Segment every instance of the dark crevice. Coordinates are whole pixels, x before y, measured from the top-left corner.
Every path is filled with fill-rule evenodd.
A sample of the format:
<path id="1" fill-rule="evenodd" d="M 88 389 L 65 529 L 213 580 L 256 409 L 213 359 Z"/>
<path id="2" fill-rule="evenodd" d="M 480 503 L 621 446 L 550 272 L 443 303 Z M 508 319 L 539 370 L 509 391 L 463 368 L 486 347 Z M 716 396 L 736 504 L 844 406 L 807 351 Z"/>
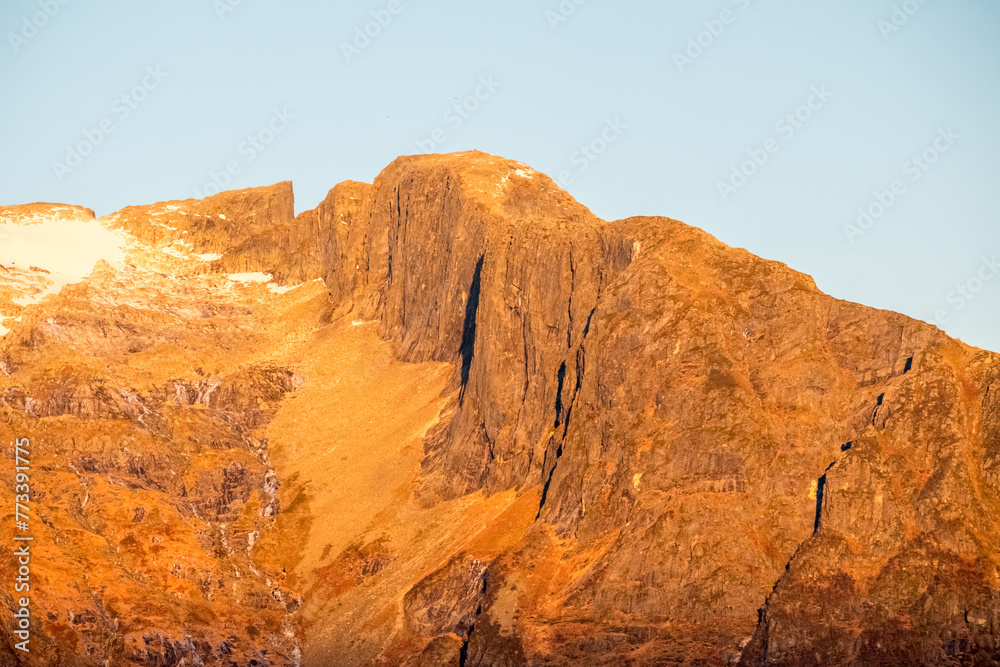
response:
<path id="1" fill-rule="evenodd" d="M 560 444 L 556 452 L 556 456 L 548 475 L 542 491 L 539 508 L 535 518 L 538 519 L 545 504 L 549 490 L 559 458 L 561 458 L 563 451 L 562 443 Z"/>
<path id="2" fill-rule="evenodd" d="M 393 281 L 393 268 L 392 243 L 388 243 L 389 239 L 387 237 L 387 282 L 390 286 Z M 400 200 L 400 191 L 397 186 L 395 189 L 396 200 L 395 221 L 397 224 L 397 229 L 402 218 Z"/>
<path id="3" fill-rule="evenodd" d="M 825 487 L 827 482 L 827 473 L 836 465 L 837 461 L 835 460 L 826 467 L 823 475 L 817 480 L 816 499 L 816 504 L 814 522 L 814 534 L 816 534 L 821 526 L 821 515 L 823 507 L 825 491 Z M 848 451 L 853 445 L 853 441 L 841 446 L 841 451 Z"/>
<path id="4" fill-rule="evenodd" d="M 593 317 L 596 311 L 596 305 L 591 311 L 588 316 L 588 317 L 583 334 L 585 338 L 589 333 Z"/>
<path id="5" fill-rule="evenodd" d="M 567 365 L 565 359 L 561 364 L 558 375 L 559 381 L 556 409 L 557 415 L 555 425 L 556 429 L 562 424 L 563 430 L 555 456 L 545 480 L 536 516 L 536 520 L 540 518 L 541 512 L 545 505 L 549 489 L 559 460 L 563 453 L 563 446 L 568 434 L 568 430 L 576 401 L 582 386 L 582 380 L 585 369 L 585 347 L 586 339 L 590 332 L 592 320 L 597 308 L 596 304 L 590 312 L 587 320 L 576 356 L 576 373 L 574 390 L 565 411 L 565 417 L 561 418 L 564 405 L 562 399 L 563 392 L 567 370 Z M 547 450 L 542 468 L 543 474 L 548 460 L 548 452 Z"/>
<path id="6" fill-rule="evenodd" d="M 883 406 L 885 395 L 885 393 L 878 396 L 876 406 L 873 412 L 872 422 L 872 426 L 876 426 L 880 407 Z"/>
<path id="7" fill-rule="evenodd" d="M 569 257 L 571 277 L 571 283 L 568 301 L 568 316 L 567 339 L 567 349 L 572 349 L 573 319 L 573 310 L 572 306 L 573 302 L 573 295 L 575 291 L 575 266 L 573 258 L 572 247 L 569 253 Z"/>
<path id="8" fill-rule="evenodd" d="M 475 624 L 470 626 L 468 636 L 464 640 L 460 650 L 459 661 L 459 667 L 466 667 L 468 658 L 469 643 L 470 643 L 472 633 L 475 628 Z"/>
<path id="9" fill-rule="evenodd" d="M 786 564 L 784 568 L 785 572 L 789 572 L 791 565 L 794 561 L 801 551 L 807 540 L 800 543 L 793 555 L 789 559 Z M 780 578 L 774 585 L 771 592 L 772 594 L 776 591 L 778 586 L 780 583 Z"/>
<path id="10" fill-rule="evenodd" d="M 572 302 L 572 296 L 570 296 L 568 302 L 568 316 L 567 339 L 567 349 L 572 349 L 572 333 L 573 325 Z"/>
<path id="11" fill-rule="evenodd" d="M 771 597 L 775 594 L 782 579 L 780 576 L 774 583 L 770 592 L 765 600 L 764 606 L 758 610 L 759 618 L 760 621 L 761 615 L 766 616 L 766 609 Z M 808 539 L 798 545 L 795 551 L 788 560 L 784 568 L 784 572 L 789 572 L 792 564 L 801 551 Z"/>
<path id="12" fill-rule="evenodd" d="M 826 481 L 826 474 L 818 479 L 816 495 L 816 507 L 814 525 L 814 534 L 819 530 L 821 523 L 821 515 L 823 504 Z"/>
<path id="13" fill-rule="evenodd" d="M 460 349 L 462 360 L 460 400 L 460 405 L 464 405 L 464 397 L 475 352 L 476 321 L 480 298 L 481 276 L 485 255 L 484 253 L 478 260 L 467 300 L 462 342 Z"/>
<path id="14" fill-rule="evenodd" d="M 472 635 L 476 627 L 475 620 L 470 626 L 460 649 L 459 662 L 459 667 L 463 667 L 467 666 L 469 646 L 471 642 Z M 489 575 L 487 570 L 483 577 L 483 581 L 481 591 L 481 595 L 485 597 L 488 586 Z M 482 602 L 480 602 L 477 607 L 475 614 L 476 619 L 482 614 Z"/>
<path id="15" fill-rule="evenodd" d="M 903 372 L 905 374 L 909 372 L 913 369 L 914 357 L 912 356 L 910 357 L 909 357 L 907 361 Z"/>
<path id="16" fill-rule="evenodd" d="M 769 639 L 770 627 L 769 618 L 765 610 L 759 610 L 759 623 L 763 620 L 764 628 L 762 638 L 762 649 L 763 661 L 766 665 L 769 652 Z"/>
<path id="17" fill-rule="evenodd" d="M 555 407 L 556 415 L 554 427 L 558 428 L 561 422 L 563 406 L 562 396 L 565 380 L 567 370 L 565 361 L 563 361 L 558 372 L 558 386 Z"/>
<path id="18" fill-rule="evenodd" d="M 491 466 L 496 458 L 495 451 L 495 443 L 487 437 L 486 438 L 488 446 L 487 460 L 484 466 L 483 479 L 488 479 Z"/>
<path id="19" fill-rule="evenodd" d="M 522 336 L 524 356 L 524 382 L 522 396 L 522 404 L 526 401 L 529 388 L 530 379 L 529 366 L 528 331 L 528 316 L 526 313 L 522 319 Z"/>
<path id="20" fill-rule="evenodd" d="M 581 346 L 577 353 L 576 381 L 564 422 L 563 439 L 567 436 L 570 420 L 577 398 L 582 386 L 582 380 L 585 369 L 585 349 Z"/>

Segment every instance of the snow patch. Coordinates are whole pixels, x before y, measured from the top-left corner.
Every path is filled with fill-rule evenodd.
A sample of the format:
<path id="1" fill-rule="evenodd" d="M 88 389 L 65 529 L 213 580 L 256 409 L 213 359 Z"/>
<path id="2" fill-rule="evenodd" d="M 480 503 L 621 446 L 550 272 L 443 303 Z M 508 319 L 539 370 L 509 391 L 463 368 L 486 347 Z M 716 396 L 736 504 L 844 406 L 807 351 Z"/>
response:
<path id="1" fill-rule="evenodd" d="M 219 214 L 218 217 L 223 220 L 225 220 L 227 219 L 225 215 L 223 214 Z"/>
<path id="2" fill-rule="evenodd" d="M 514 172 L 519 176 L 529 179 L 533 179 L 534 170 L 529 170 L 518 169 Z"/>
<path id="3" fill-rule="evenodd" d="M 65 285 L 80 282 L 92 272 L 98 261 L 104 260 L 115 266 L 124 265 L 126 239 L 122 233 L 109 230 L 95 219 L 69 219 L 58 217 L 50 217 L 39 223 L 29 226 L 0 223 L 0 264 L 25 270 L 37 268 L 48 272 L 46 276 L 51 282 L 39 295 L 18 300 L 22 306 L 38 302 L 47 295 L 57 293 Z"/>
<path id="4" fill-rule="evenodd" d="M 272 279 L 272 275 L 259 272 L 249 273 L 230 274 L 227 278 L 231 281 L 241 283 L 269 283 Z"/>
<path id="5" fill-rule="evenodd" d="M 221 259 L 223 255 L 222 254 L 206 253 L 204 254 L 198 254 L 194 256 L 201 261 L 206 262 L 215 261 Z"/>

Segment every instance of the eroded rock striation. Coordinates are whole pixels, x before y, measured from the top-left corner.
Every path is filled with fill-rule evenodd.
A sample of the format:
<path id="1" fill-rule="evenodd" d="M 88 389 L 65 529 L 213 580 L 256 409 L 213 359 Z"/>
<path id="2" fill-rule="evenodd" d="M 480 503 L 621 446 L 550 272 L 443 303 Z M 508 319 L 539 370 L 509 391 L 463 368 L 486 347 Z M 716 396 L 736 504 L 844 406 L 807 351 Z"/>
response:
<path id="1" fill-rule="evenodd" d="M 28 660 L 0 641 L 0 662 L 48 665 L 683 665 L 987 665 L 1000 661 L 998 515 L 1000 471 L 1000 357 L 951 339 L 930 324 L 827 297 L 809 277 L 722 243 L 697 229 L 668 218 L 598 219 L 545 176 L 519 163 L 480 153 L 399 158 L 372 183 L 341 183 L 316 209 L 294 216 L 290 184 L 131 209 L 94 221 L 120 235 L 125 260 L 102 260 L 87 278 L 25 306 L 0 342 L 0 428 L 5 445 L 26 434 L 39 443 L 36 540 L 51 549 L 39 561 L 35 640 L 48 651 Z"/>

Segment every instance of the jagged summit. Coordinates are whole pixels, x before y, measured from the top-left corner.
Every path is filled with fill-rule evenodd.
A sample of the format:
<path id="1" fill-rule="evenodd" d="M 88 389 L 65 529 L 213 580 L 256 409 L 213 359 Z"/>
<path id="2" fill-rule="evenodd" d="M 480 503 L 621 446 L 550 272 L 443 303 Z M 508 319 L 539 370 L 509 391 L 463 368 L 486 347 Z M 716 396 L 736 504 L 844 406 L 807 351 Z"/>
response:
<path id="1" fill-rule="evenodd" d="M 118 240 L 121 258 L 100 257 L 85 275 L 19 308 L 0 344 L 0 442 L 29 432 L 43 444 L 38 476 L 41 549 L 36 636 L 50 665 L 249 663 L 263 655 L 274 665 L 777 665 L 928 664 L 995 659 L 1000 615 L 1000 530 L 993 518 L 1000 509 L 1000 357 L 956 342 L 930 324 L 828 297 L 805 275 L 726 244 L 669 217 L 601 221 L 546 177 L 517 162 L 473 152 L 398 158 L 371 183 L 341 182 L 316 208 L 294 216 L 291 183 L 124 210 L 89 223 Z M 0 641 L 0 662 L 16 655 Z"/>

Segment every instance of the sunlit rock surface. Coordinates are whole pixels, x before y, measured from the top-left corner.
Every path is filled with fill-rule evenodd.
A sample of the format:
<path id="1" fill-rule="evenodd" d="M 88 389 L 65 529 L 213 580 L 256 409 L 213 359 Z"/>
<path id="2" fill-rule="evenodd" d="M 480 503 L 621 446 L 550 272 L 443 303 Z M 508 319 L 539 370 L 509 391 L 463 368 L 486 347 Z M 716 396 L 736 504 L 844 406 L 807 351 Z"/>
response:
<path id="1" fill-rule="evenodd" d="M 16 653 L 4 616 L 0 664 L 25 665 L 781 665 L 988 665 L 999 659 L 1000 408 L 998 356 L 954 341 L 929 324 L 824 296 L 809 277 L 722 243 L 671 218 L 598 219 L 545 176 L 522 164 L 479 153 L 399 158 L 371 184 L 344 182 L 315 209 L 295 216 L 289 183 L 125 210 L 96 221 L 87 209 L 44 205 L 0 209 L 0 373 L 0 443 L 33 439 L 34 534 L 32 659 Z M 0 523 L 0 545 L 11 544 L 11 522 Z M 6 495 L 14 482 L 10 465 L 0 473 Z M 13 578 L 12 558 L 3 556 L 0 577 Z"/>

